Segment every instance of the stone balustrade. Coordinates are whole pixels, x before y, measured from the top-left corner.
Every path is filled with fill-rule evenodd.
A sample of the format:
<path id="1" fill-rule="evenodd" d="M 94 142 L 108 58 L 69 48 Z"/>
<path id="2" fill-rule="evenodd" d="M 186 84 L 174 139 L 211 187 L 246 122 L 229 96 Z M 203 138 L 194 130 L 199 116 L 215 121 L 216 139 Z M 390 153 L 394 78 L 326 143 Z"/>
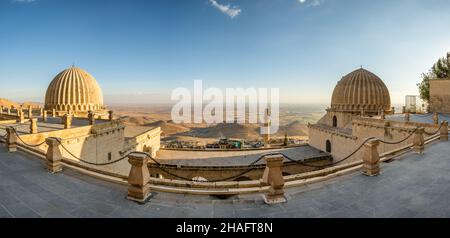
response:
<path id="1" fill-rule="evenodd" d="M 147 155 L 143 154 L 132 154 L 128 156 L 128 160 L 131 165 L 131 167 L 128 179 L 128 183 L 129 185 L 128 190 L 128 194 L 127 198 L 130 200 L 136 201 L 140 203 L 144 203 L 149 198 L 150 194 L 150 175 L 149 170 L 147 166 L 149 159 Z"/>
<path id="2" fill-rule="evenodd" d="M 62 152 L 60 146 L 59 139 L 57 138 L 50 138 L 46 138 L 45 142 L 48 146 L 47 152 L 46 155 L 46 161 L 47 170 L 52 173 L 56 173 L 62 171 Z"/>
<path id="3" fill-rule="evenodd" d="M 282 203 L 287 202 L 286 198 L 284 195 L 284 188 L 285 182 L 282 173 L 282 169 L 284 157 L 281 155 L 276 155 L 272 156 L 265 156 L 266 164 L 266 168 L 262 179 L 262 183 L 270 186 L 269 192 L 264 196 L 264 200 L 266 204 L 271 204 Z"/>

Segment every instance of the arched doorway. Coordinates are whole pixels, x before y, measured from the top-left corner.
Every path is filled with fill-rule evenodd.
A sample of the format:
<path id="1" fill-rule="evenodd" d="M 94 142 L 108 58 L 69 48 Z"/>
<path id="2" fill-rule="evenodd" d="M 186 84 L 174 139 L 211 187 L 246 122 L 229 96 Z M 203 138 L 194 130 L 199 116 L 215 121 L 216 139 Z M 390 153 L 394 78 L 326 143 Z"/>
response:
<path id="1" fill-rule="evenodd" d="M 337 127 L 337 123 L 338 125 L 337 121 L 337 117 L 335 116 L 333 116 L 333 120 L 332 123 L 333 127 Z"/>
<path id="2" fill-rule="evenodd" d="M 327 140 L 326 143 L 326 151 L 327 153 L 331 153 L 331 144 L 330 140 Z"/>

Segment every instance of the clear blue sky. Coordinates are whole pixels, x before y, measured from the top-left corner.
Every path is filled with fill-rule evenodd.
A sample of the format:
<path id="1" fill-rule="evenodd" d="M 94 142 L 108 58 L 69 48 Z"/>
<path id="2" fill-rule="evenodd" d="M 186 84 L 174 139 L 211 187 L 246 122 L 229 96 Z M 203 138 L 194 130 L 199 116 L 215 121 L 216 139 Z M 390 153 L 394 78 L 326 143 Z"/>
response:
<path id="1" fill-rule="evenodd" d="M 145 93 L 170 93 L 174 87 L 192 87 L 194 79 L 203 79 L 207 87 L 280 87 L 283 102 L 312 103 L 328 103 L 335 84 L 341 77 L 362 65 L 380 76 L 389 87 L 393 103 L 402 103 L 406 94 L 417 94 L 416 85 L 422 72 L 427 71 L 436 60 L 450 50 L 450 1 L 446 0 L 200 0 L 72 0 L 0 0 L 0 96 L 17 100 L 43 100 L 46 88 L 56 74 L 73 63 L 91 73 L 99 81 L 105 95 L 121 95 Z"/>

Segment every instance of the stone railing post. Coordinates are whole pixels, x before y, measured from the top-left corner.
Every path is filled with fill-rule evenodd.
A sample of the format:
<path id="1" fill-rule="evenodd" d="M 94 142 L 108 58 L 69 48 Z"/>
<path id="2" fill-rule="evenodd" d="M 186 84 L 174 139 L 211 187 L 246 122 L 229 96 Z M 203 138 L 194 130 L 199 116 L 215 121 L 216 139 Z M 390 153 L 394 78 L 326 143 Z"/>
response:
<path id="1" fill-rule="evenodd" d="M 405 114 L 405 121 L 408 122 L 410 121 L 410 114 L 408 110 Z"/>
<path id="2" fill-rule="evenodd" d="M 414 135 L 413 142 L 413 148 L 414 152 L 418 154 L 422 154 L 424 150 L 424 146 L 425 142 L 424 137 L 424 129 L 425 128 L 421 127 L 417 129 Z"/>
<path id="3" fill-rule="evenodd" d="M 45 122 L 46 122 L 48 117 L 47 112 L 48 111 L 44 110 L 42 116 L 42 121 Z"/>
<path id="4" fill-rule="evenodd" d="M 63 117 L 64 129 L 70 129 L 72 124 L 72 116 L 69 114 L 65 114 Z"/>
<path id="5" fill-rule="evenodd" d="M 274 204 L 287 202 L 286 198 L 284 195 L 284 186 L 285 182 L 282 173 L 282 169 L 284 157 L 281 155 L 276 155 L 272 156 L 265 156 L 266 163 L 266 167 L 263 175 L 262 182 L 263 184 L 270 185 L 269 193 L 264 195 L 264 199 L 266 204 Z"/>
<path id="6" fill-rule="evenodd" d="M 36 118 L 31 118 L 30 121 L 30 134 L 36 134 L 38 133 L 37 120 Z"/>
<path id="7" fill-rule="evenodd" d="M 7 111 L 7 115 L 11 115 L 11 110 L 8 106 Z"/>
<path id="8" fill-rule="evenodd" d="M 7 127 L 6 130 L 7 133 L 6 144 L 7 147 L 9 152 L 13 152 L 17 151 L 17 138 L 18 140 L 16 133 L 14 132 L 14 128 L 10 127 Z"/>
<path id="9" fill-rule="evenodd" d="M 41 106 L 39 109 L 39 116 L 42 117 L 43 115 L 44 110 Z"/>
<path id="10" fill-rule="evenodd" d="M 433 115 L 433 121 L 435 125 L 438 125 L 439 123 L 439 116 L 437 112 L 436 111 Z"/>
<path id="11" fill-rule="evenodd" d="M 32 111 L 32 107 L 30 106 L 28 106 L 28 117 L 30 120 L 33 116 Z"/>
<path id="12" fill-rule="evenodd" d="M 56 117 L 56 109 L 52 109 L 52 117 Z"/>
<path id="13" fill-rule="evenodd" d="M 53 138 L 49 137 L 51 138 L 46 138 L 46 141 L 45 141 L 48 146 L 47 152 L 46 154 L 47 166 L 47 170 L 52 173 L 56 173 L 61 171 L 62 169 L 62 153 L 60 148 L 60 144 L 58 138 Z"/>
<path id="14" fill-rule="evenodd" d="M 149 159 L 147 155 L 141 154 L 131 154 L 128 156 L 128 160 L 131 165 L 131 167 L 128 179 L 129 186 L 128 189 L 128 194 L 127 199 L 135 201 L 142 203 L 146 202 L 150 195 L 150 184 L 149 186 L 150 177 L 149 170 L 147 166 Z"/>
<path id="15" fill-rule="evenodd" d="M 93 111 L 89 111 L 88 114 L 89 125 L 94 125 L 95 123 L 95 115 Z"/>
<path id="16" fill-rule="evenodd" d="M 0 106 L 0 114 L 3 114 L 4 108 L 4 106 Z"/>
<path id="17" fill-rule="evenodd" d="M 109 117 L 109 121 L 112 121 L 113 119 L 114 113 L 111 109 L 109 112 L 108 110 Z"/>
<path id="18" fill-rule="evenodd" d="M 19 111 L 18 109 L 18 113 L 19 119 L 18 118 L 19 122 L 18 120 L 19 123 L 24 123 L 25 120 L 24 113 L 21 108 Z"/>
<path id="19" fill-rule="evenodd" d="M 443 141 L 448 141 L 448 122 L 444 120 L 442 123 L 442 126 L 440 130 L 440 140 Z"/>
<path id="20" fill-rule="evenodd" d="M 375 176 L 379 175 L 380 171 L 380 160 L 378 151 L 378 147 L 380 143 L 377 139 L 367 141 L 364 146 L 363 159 L 363 165 L 362 172 L 364 175 L 371 176 Z"/>

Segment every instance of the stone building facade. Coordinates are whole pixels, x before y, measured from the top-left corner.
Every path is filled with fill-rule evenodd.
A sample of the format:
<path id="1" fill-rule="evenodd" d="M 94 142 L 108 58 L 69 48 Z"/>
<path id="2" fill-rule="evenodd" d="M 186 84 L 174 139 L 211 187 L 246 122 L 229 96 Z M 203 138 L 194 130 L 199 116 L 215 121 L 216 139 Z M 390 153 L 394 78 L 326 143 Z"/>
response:
<path id="1" fill-rule="evenodd" d="M 450 113 L 450 79 L 446 79 L 442 80 L 430 80 L 430 95 L 429 108 L 431 112 L 446 113 Z"/>

